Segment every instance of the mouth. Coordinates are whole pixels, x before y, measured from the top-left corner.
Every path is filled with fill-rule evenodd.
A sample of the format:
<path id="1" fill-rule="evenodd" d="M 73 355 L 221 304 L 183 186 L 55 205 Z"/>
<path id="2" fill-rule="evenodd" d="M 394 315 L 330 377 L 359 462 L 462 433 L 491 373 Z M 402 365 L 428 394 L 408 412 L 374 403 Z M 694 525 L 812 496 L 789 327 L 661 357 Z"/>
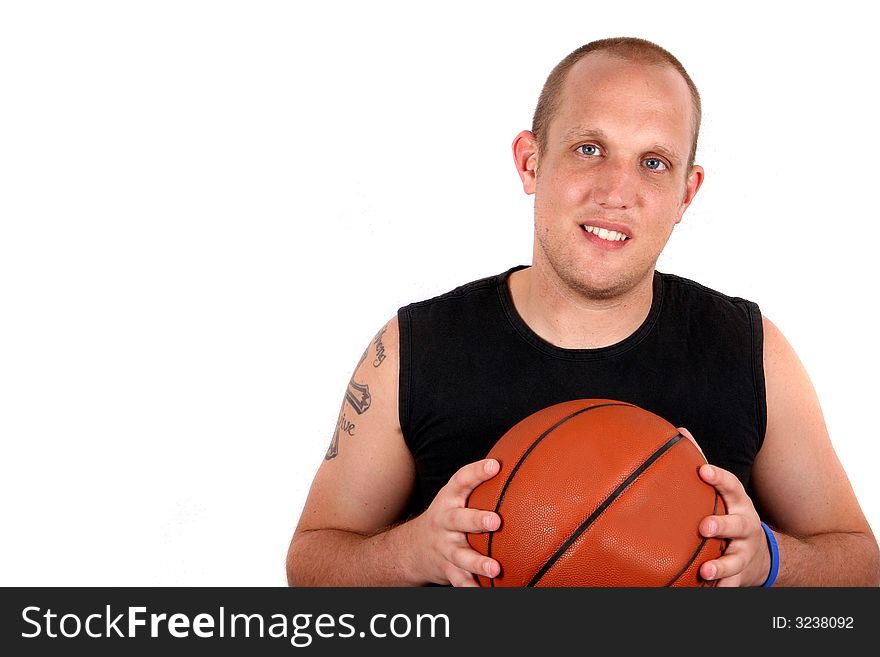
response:
<path id="1" fill-rule="evenodd" d="M 621 246 L 632 238 L 621 230 L 613 230 L 608 228 L 596 226 L 588 224 L 584 224 L 580 226 L 585 232 L 589 234 L 591 241 L 607 246 Z"/>

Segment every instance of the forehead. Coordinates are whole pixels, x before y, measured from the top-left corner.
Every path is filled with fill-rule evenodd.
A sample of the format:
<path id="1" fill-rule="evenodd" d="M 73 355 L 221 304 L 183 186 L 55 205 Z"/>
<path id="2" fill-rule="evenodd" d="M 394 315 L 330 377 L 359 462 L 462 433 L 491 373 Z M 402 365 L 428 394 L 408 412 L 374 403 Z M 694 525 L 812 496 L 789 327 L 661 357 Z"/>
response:
<path id="1" fill-rule="evenodd" d="M 549 127 L 551 135 L 569 134 L 573 129 L 597 130 L 616 132 L 622 131 L 633 136 L 651 132 L 657 137 L 677 142 L 683 151 L 688 151 L 693 128 L 694 112 L 690 90 L 683 77 L 672 66 L 641 63 L 627 60 L 602 52 L 595 52 L 584 57 L 569 70 L 562 88 L 557 109 Z"/>

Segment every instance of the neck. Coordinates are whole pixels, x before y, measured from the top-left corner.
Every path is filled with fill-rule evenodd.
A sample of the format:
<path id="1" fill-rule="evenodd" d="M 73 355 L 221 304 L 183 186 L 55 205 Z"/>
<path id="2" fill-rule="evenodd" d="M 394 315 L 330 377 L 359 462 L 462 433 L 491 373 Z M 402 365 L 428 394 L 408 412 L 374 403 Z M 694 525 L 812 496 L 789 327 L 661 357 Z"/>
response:
<path id="1" fill-rule="evenodd" d="M 590 298 L 572 289 L 543 268 L 533 266 L 513 273 L 509 280 L 509 287 L 514 305 L 523 320 L 538 336 L 557 347 L 573 349 L 585 349 L 606 347 L 620 342 L 635 332 L 648 316 L 653 298 L 653 271 L 629 290 L 612 298 Z"/>

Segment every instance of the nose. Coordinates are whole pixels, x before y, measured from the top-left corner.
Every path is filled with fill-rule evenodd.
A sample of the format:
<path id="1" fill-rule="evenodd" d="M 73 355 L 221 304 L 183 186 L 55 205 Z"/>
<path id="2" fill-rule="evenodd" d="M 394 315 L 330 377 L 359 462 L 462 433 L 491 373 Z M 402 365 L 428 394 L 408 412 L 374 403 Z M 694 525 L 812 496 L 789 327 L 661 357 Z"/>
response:
<path id="1" fill-rule="evenodd" d="M 593 191 L 594 201 L 601 207 L 607 209 L 624 210 L 634 206 L 636 197 L 638 172 L 633 170 L 632 166 L 625 162 L 616 162 L 609 159 L 599 169 L 596 174 Z"/>

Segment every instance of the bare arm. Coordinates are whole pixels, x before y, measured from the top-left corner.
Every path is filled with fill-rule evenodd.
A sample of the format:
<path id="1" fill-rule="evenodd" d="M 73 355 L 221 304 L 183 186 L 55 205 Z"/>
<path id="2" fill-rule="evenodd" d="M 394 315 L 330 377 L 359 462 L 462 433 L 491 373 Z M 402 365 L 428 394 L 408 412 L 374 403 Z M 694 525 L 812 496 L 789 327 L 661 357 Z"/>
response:
<path id="1" fill-rule="evenodd" d="M 767 523 L 777 531 L 780 553 L 780 571 L 777 581 L 780 585 L 877 586 L 880 581 L 880 559 L 877 542 L 865 518 L 842 466 L 833 449 L 815 391 L 803 366 L 792 348 L 777 328 L 766 318 L 764 324 L 765 343 L 764 356 L 768 409 L 767 437 L 755 463 L 753 475 L 757 501 Z"/>
<path id="2" fill-rule="evenodd" d="M 765 440 L 754 464 L 752 478 L 756 504 L 761 513 L 760 517 L 740 484 L 732 474 L 721 469 L 702 466 L 701 475 L 721 492 L 728 506 L 729 516 L 708 517 L 701 525 L 702 534 L 730 537 L 731 541 L 727 555 L 702 565 L 701 574 L 724 585 L 756 586 L 765 582 L 770 566 L 769 551 L 760 524 L 761 519 L 773 529 L 779 546 L 780 564 L 777 586 L 877 586 L 880 581 L 880 550 L 830 440 L 815 390 L 797 355 L 776 326 L 764 317 L 764 359 L 768 420 Z"/>
<path id="3" fill-rule="evenodd" d="M 492 530 L 501 523 L 496 514 L 464 508 L 471 489 L 498 471 L 497 461 L 482 461 L 464 466 L 438 494 L 427 511 L 417 518 L 401 523 L 415 480 L 415 465 L 403 438 L 398 415 L 398 323 L 395 317 L 377 334 L 362 357 L 348 385 L 337 425 L 327 455 L 317 472 L 287 554 L 287 575 L 290 586 L 402 586 L 432 583 L 473 585 L 473 572 L 494 576 L 499 570 L 498 563 L 471 550 L 463 532 Z"/>

